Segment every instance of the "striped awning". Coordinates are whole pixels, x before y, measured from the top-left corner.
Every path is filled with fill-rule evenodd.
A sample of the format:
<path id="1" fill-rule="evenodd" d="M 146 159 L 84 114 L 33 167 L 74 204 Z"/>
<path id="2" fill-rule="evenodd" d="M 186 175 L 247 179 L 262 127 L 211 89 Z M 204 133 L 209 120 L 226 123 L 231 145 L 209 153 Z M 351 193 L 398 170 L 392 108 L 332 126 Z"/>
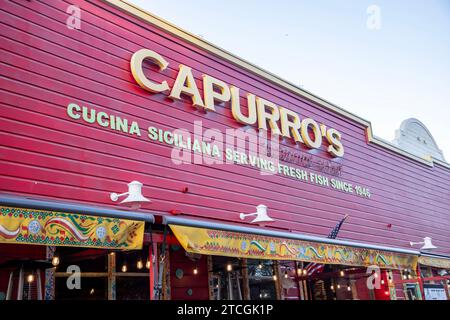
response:
<path id="1" fill-rule="evenodd" d="M 186 251 L 192 253 L 255 259 L 284 260 L 312 262 L 328 264 L 336 264 L 354 266 L 371 266 L 375 265 L 381 268 L 392 269 L 417 269 L 418 254 L 411 254 L 400 252 L 391 251 L 374 248 L 368 244 L 366 248 L 362 243 L 355 246 L 340 243 L 340 241 L 323 238 L 322 241 L 314 237 L 314 241 L 308 240 L 308 235 L 303 239 L 299 239 L 298 235 L 286 232 L 278 232 L 272 235 L 266 230 L 260 230 L 259 234 L 256 228 L 240 228 L 247 232 L 241 232 L 237 226 L 222 227 L 221 230 L 206 227 L 198 227 L 185 225 L 181 222 L 177 224 L 176 218 L 169 217 L 167 222 L 177 239 Z"/>

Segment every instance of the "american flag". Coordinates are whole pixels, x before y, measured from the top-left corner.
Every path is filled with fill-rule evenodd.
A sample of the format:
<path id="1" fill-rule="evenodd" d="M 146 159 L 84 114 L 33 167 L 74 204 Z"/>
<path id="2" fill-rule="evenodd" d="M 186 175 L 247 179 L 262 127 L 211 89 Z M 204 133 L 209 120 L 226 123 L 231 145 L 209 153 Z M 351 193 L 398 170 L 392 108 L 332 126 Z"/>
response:
<path id="1" fill-rule="evenodd" d="M 314 263 L 310 262 L 305 268 L 306 271 L 308 276 L 312 276 L 312 275 L 320 273 L 324 270 L 325 265 L 324 264 Z M 349 215 L 347 213 L 336 225 L 332 230 L 327 237 L 328 238 L 335 239 L 342 225 L 346 219 Z"/>

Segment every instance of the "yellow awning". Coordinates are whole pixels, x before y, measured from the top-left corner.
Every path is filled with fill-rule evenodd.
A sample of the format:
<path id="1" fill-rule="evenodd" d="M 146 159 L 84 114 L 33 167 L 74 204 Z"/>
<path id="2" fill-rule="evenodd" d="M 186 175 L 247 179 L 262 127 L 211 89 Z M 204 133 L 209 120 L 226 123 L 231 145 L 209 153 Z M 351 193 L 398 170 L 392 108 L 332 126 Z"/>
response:
<path id="1" fill-rule="evenodd" d="M 450 259 L 441 258 L 437 257 L 424 256 L 420 256 L 418 262 L 423 265 L 439 268 L 446 269 L 450 269 Z"/>
<path id="2" fill-rule="evenodd" d="M 418 256 L 387 251 L 308 241 L 237 232 L 168 224 L 180 243 L 187 252 L 202 254 L 257 259 L 302 261 L 329 264 L 337 264 L 355 266 L 367 266 L 376 265 L 381 268 L 396 269 L 411 269 L 415 270 L 417 266 Z"/>
<path id="3" fill-rule="evenodd" d="M 110 217 L 102 217 L 70 213 L 0 206 L 0 243 L 15 243 L 37 245 L 60 246 L 85 247 L 109 249 L 121 249 L 126 250 L 141 249 L 143 244 L 144 225 L 144 221 L 135 221 Z"/>

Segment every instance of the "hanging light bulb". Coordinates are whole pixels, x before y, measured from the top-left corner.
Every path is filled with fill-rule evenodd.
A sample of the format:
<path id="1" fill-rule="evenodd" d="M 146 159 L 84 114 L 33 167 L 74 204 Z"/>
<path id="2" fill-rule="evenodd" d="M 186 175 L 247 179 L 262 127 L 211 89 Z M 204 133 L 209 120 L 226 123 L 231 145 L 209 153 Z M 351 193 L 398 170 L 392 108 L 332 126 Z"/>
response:
<path id="1" fill-rule="evenodd" d="M 277 277 L 274 273 L 273 278 L 274 279 L 272 280 L 277 281 Z"/>
<path id="2" fill-rule="evenodd" d="M 343 277 L 344 277 L 345 273 L 344 270 L 341 270 L 340 272 L 340 276 Z"/>
<path id="3" fill-rule="evenodd" d="M 95 291 L 94 288 L 91 288 L 90 293 L 90 295 L 93 295 Z"/>
<path id="4" fill-rule="evenodd" d="M 288 273 L 286 269 L 284 276 L 284 278 L 288 278 Z"/>
<path id="5" fill-rule="evenodd" d="M 386 284 L 385 283 L 384 279 L 382 279 L 381 282 L 382 285 Z"/>
<path id="6" fill-rule="evenodd" d="M 333 292 L 334 290 L 334 286 L 332 285 L 331 284 L 330 288 Z"/>
<path id="7" fill-rule="evenodd" d="M 261 261 L 259 261 L 258 268 L 261 269 L 262 269 L 263 265 L 262 265 Z"/>
<path id="8" fill-rule="evenodd" d="M 232 271 L 232 264 L 230 263 L 228 264 L 227 265 L 226 269 L 228 272 Z"/>
<path id="9" fill-rule="evenodd" d="M 141 270 L 143 267 L 143 263 L 141 259 L 139 257 L 139 260 L 137 262 L 137 269 Z"/>
<path id="10" fill-rule="evenodd" d="M 196 275 L 198 274 L 198 270 L 197 266 L 196 266 L 193 271 L 193 274 Z"/>
<path id="11" fill-rule="evenodd" d="M 54 267 L 57 267 L 59 265 L 60 261 L 59 257 L 57 256 L 55 256 L 53 257 L 51 262 Z"/>
<path id="12" fill-rule="evenodd" d="M 347 291 L 351 291 L 351 288 L 349 283 L 347 286 Z"/>
<path id="13" fill-rule="evenodd" d="M 337 289 L 340 289 L 341 288 L 340 284 L 337 284 Z"/>
<path id="14" fill-rule="evenodd" d="M 389 272 L 386 272 L 386 278 L 390 284 L 391 282 L 392 284 L 392 281 L 391 276 Z"/>
<path id="15" fill-rule="evenodd" d="M 27 281 L 28 283 L 32 283 L 34 280 L 34 275 L 33 274 L 29 274 L 27 277 Z"/>
<path id="16" fill-rule="evenodd" d="M 150 269 L 150 261 L 151 260 L 147 259 L 146 264 L 146 268 L 149 269 Z"/>
<path id="17" fill-rule="evenodd" d="M 127 273 L 127 266 L 125 262 L 122 266 L 121 271 L 125 273 L 126 271 Z"/>
<path id="18" fill-rule="evenodd" d="M 302 269 L 300 268 L 298 268 L 297 271 L 298 276 L 301 276 L 302 274 Z"/>
<path id="19" fill-rule="evenodd" d="M 306 276 L 308 271 L 305 269 L 303 269 L 303 275 Z"/>

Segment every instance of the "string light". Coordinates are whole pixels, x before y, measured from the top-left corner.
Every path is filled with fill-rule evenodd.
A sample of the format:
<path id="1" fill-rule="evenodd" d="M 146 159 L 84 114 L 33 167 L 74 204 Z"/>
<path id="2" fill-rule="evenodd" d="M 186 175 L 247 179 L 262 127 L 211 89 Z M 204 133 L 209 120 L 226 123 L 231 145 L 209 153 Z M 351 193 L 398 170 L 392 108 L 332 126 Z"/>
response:
<path id="1" fill-rule="evenodd" d="M 137 269 L 141 270 L 143 267 L 143 263 L 141 259 L 140 258 L 137 262 Z"/>
<path id="2" fill-rule="evenodd" d="M 122 266 L 121 271 L 125 273 L 126 271 L 127 273 L 127 265 L 124 263 Z"/>
<path id="3" fill-rule="evenodd" d="M 58 266 L 60 262 L 60 260 L 58 256 L 54 256 L 52 259 L 52 262 L 51 262 L 54 267 Z"/>
<path id="4" fill-rule="evenodd" d="M 307 270 L 305 269 L 303 269 L 303 275 L 306 276 L 307 274 Z"/>
<path id="5" fill-rule="evenodd" d="M 297 269 L 298 276 L 301 276 L 302 274 L 302 269 L 300 268 Z"/>
<path id="6" fill-rule="evenodd" d="M 228 272 L 232 271 L 232 266 L 229 262 L 229 265 L 228 263 L 226 268 Z"/>
<path id="7" fill-rule="evenodd" d="M 334 290 L 334 286 L 332 285 L 331 284 L 330 288 L 333 292 Z"/>
<path id="8" fill-rule="evenodd" d="M 411 279 L 411 276 L 408 270 L 409 269 L 404 269 L 404 272 L 402 273 L 402 277 L 404 280 L 409 279 Z"/>
<path id="9" fill-rule="evenodd" d="M 196 275 L 198 274 L 198 270 L 197 266 L 196 266 L 193 271 L 193 274 Z"/>
<path id="10" fill-rule="evenodd" d="M 147 259 L 146 264 L 146 268 L 149 269 L 150 269 L 150 261 L 151 260 Z"/>
<path id="11" fill-rule="evenodd" d="M 337 289 L 340 289 L 341 288 L 340 284 L 337 284 Z"/>
<path id="12" fill-rule="evenodd" d="M 261 261 L 259 261 L 258 268 L 261 269 L 262 269 L 263 265 L 262 265 Z"/>
<path id="13" fill-rule="evenodd" d="M 345 274 L 344 270 L 341 270 L 340 272 L 340 276 L 343 277 Z"/>
<path id="14" fill-rule="evenodd" d="M 33 274 L 29 274 L 27 277 L 27 281 L 28 283 L 32 283 L 34 280 L 34 275 Z"/>

